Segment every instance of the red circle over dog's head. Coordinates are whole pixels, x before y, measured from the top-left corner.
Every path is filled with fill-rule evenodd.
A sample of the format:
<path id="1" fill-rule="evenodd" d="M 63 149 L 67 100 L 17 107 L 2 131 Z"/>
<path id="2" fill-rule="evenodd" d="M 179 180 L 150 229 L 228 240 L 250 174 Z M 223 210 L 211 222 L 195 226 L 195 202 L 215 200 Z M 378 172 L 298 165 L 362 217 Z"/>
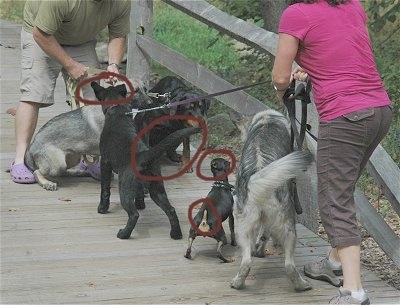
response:
<path id="1" fill-rule="evenodd" d="M 127 103 L 133 99 L 135 93 L 135 89 L 129 79 L 123 75 L 111 72 L 106 71 L 99 73 L 99 75 L 92 77 L 87 78 L 80 82 L 78 84 L 75 91 L 75 96 L 77 100 L 85 104 L 92 105 L 110 105 L 123 104 Z M 124 82 L 128 86 L 130 94 L 126 97 L 118 100 L 109 100 L 105 101 L 91 100 L 86 99 L 80 96 L 81 88 L 90 83 L 94 81 L 98 81 L 103 79 L 107 80 L 111 78 L 116 78 Z"/>
<path id="2" fill-rule="evenodd" d="M 196 166 L 196 173 L 199 178 L 204 180 L 207 181 L 215 181 L 222 180 L 227 177 L 227 176 L 233 172 L 236 166 L 236 158 L 234 154 L 229 150 L 225 149 L 216 149 L 214 150 L 208 150 L 203 153 L 199 159 Z M 229 169 L 226 173 L 219 175 L 215 177 L 211 176 L 206 176 L 201 173 L 201 167 L 202 163 L 206 157 L 211 154 L 220 154 L 229 156 L 229 157 L 231 161 L 231 165 Z"/>

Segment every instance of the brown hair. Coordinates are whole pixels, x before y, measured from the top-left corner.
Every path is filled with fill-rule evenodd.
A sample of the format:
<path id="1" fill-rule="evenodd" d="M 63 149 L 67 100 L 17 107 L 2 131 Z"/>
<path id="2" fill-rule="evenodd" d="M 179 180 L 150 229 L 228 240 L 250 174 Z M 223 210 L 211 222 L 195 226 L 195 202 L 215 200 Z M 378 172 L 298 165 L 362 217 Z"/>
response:
<path id="1" fill-rule="evenodd" d="M 324 0 L 330 4 L 330 5 L 335 6 L 342 4 L 348 1 L 349 0 Z M 290 4 L 291 5 L 297 3 L 315 3 L 321 1 L 319 0 L 292 0 Z"/>

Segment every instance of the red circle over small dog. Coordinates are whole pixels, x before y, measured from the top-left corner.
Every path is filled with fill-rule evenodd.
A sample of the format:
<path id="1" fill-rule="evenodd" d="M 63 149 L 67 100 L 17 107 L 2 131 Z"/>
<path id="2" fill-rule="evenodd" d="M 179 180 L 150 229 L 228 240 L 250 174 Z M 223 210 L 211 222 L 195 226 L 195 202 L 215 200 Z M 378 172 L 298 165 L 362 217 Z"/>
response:
<path id="1" fill-rule="evenodd" d="M 205 237 L 210 237 L 214 236 L 217 232 L 221 230 L 222 226 L 222 220 L 211 198 L 207 197 L 205 198 L 201 198 L 191 203 L 188 209 L 188 218 L 192 228 L 195 230 L 198 235 Z M 216 227 L 212 230 L 210 232 L 206 232 L 200 231 L 193 219 L 192 212 L 193 208 L 199 204 L 200 203 L 207 203 L 213 213 L 216 217 L 217 221 Z"/>

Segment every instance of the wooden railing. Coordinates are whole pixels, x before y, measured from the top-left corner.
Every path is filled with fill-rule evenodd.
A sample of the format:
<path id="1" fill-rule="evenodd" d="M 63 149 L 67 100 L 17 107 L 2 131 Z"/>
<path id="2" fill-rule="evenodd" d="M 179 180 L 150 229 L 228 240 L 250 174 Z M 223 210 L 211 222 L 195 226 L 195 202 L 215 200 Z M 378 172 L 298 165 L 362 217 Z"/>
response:
<path id="1" fill-rule="evenodd" d="M 152 25 L 153 9 L 151 0 L 133 0 L 132 4 L 131 21 L 131 33 L 128 40 L 127 69 L 127 77 L 135 79 L 140 79 L 146 83 L 150 80 L 150 59 L 154 60 L 185 79 L 198 88 L 209 94 L 234 88 L 234 86 L 207 69 L 153 39 L 152 34 Z M 229 36 L 258 50 L 270 54 L 275 55 L 277 40 L 277 34 L 268 31 L 223 12 L 203 0 L 163 0 L 168 4 L 181 11 Z M 360 190 L 356 189 L 355 195 L 359 219 L 361 223 L 390 258 L 394 261 L 396 265 L 400 267 L 400 239 L 388 225 Z M 372 156 L 367 166 L 368 171 L 379 185 L 396 212 L 400 213 L 400 170 L 380 144 Z M 316 233 L 318 228 L 318 212 L 315 164 L 306 174 L 298 180 L 299 195 L 303 208 L 303 212 L 298 221 Z M 243 91 L 236 92 L 216 97 L 221 102 L 240 113 L 250 115 L 268 108 L 265 104 Z M 318 116 L 314 107 L 312 103 L 308 107 L 308 122 L 311 126 L 311 132 L 317 136 L 318 130 Z M 316 155 L 316 143 L 311 137 L 307 136 L 306 141 L 307 147 Z"/>

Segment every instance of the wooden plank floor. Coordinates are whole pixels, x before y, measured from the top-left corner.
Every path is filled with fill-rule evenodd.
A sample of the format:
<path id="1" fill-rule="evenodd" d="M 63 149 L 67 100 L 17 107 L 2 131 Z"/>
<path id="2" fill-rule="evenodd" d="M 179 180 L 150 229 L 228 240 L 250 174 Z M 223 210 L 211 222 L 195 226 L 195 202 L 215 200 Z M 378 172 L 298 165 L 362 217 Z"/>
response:
<path id="1" fill-rule="evenodd" d="M 236 273 L 240 262 L 240 249 L 228 245 L 225 249 L 226 254 L 235 257 L 235 262 L 223 265 L 215 256 L 216 242 L 208 238 L 197 238 L 194 243 L 192 261 L 183 257 L 186 247 L 189 225 L 187 214 L 189 204 L 207 195 L 211 183 L 202 181 L 194 174 L 188 174 L 166 183 L 168 195 L 178 213 L 184 236 L 182 240 L 174 241 L 169 238 L 169 226 L 167 218 L 159 208 L 147 198 L 146 209 L 142 211 L 137 225 L 130 240 L 119 240 L 116 236 L 117 231 L 126 224 L 127 216 L 120 206 L 116 185 L 117 178 L 113 180 L 112 201 L 109 215 L 97 214 L 100 184 L 91 178 L 58 178 L 59 190 L 55 192 L 45 191 L 37 185 L 19 185 L 12 182 L 6 171 L 14 155 L 14 118 L 6 113 L 6 109 L 17 105 L 20 55 L 19 46 L 19 34 L 20 26 L 1 21 L 1 97 L 0 101 L 1 143 L 0 151 L 1 221 L 1 304 L 327 304 L 329 299 L 336 293 L 337 289 L 323 282 L 312 280 L 313 290 L 297 294 L 290 286 L 284 272 L 283 255 L 272 255 L 262 259 L 255 259 L 244 290 L 239 291 L 229 288 L 229 282 Z M 299 270 L 305 264 L 326 253 L 328 247 L 326 242 L 301 225 L 298 225 L 298 238 L 295 261 Z M 362 268 L 363 282 L 373 304 L 400 304 L 400 292 L 380 280 L 371 272 Z M 56 93 L 57 105 L 40 110 L 39 126 L 55 115 L 68 109 L 64 102 L 64 89 L 60 80 Z M 166 175 L 177 169 L 175 165 L 165 164 L 163 170 Z M 202 164 L 204 173 L 209 173 L 207 164 Z"/>

